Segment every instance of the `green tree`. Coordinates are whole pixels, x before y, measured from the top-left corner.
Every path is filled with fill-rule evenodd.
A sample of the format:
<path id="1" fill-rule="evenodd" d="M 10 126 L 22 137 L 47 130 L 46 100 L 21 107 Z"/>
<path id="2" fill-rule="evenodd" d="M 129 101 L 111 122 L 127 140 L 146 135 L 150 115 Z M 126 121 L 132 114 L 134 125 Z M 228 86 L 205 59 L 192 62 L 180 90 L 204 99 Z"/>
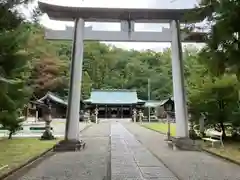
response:
<path id="1" fill-rule="evenodd" d="M 29 76 L 29 59 L 28 55 L 23 47 L 26 43 L 29 35 L 28 31 L 29 25 L 26 23 L 24 23 L 22 18 L 17 12 L 12 9 L 17 4 L 22 3 L 19 1 L 6 1 L 0 3 L 0 16 L 1 14 L 0 23 L 0 50 L 1 54 L 0 59 L 0 82 L 1 86 L 0 93 L 0 122 L 1 126 L 9 131 L 9 140 L 15 132 L 21 127 L 21 122 L 19 119 L 19 115 L 31 92 L 27 85 L 27 80 Z"/>
<path id="2" fill-rule="evenodd" d="M 239 59 L 240 51 L 239 47 L 240 43 L 239 35 L 240 31 L 240 27 L 238 23 L 240 19 L 240 5 L 238 1 L 226 0 L 202 0 L 199 7 L 202 7 L 201 13 L 196 14 L 199 15 L 206 14 L 209 21 L 208 25 L 209 25 L 210 30 L 207 34 L 206 39 L 206 47 L 203 48 L 201 55 L 207 64 L 208 64 L 209 68 L 213 74 L 218 76 L 228 72 L 236 74 L 239 82 L 240 80 L 240 66 Z"/>
<path id="3" fill-rule="evenodd" d="M 92 81 L 90 77 L 86 71 L 83 72 L 83 76 L 82 91 L 81 95 L 82 97 L 80 98 L 84 99 L 88 99 L 90 97 L 90 93 L 92 89 Z"/>
<path id="4" fill-rule="evenodd" d="M 237 99 L 238 97 L 237 85 L 237 81 L 235 77 L 229 76 L 224 76 L 220 78 L 211 78 L 213 77 L 206 78 L 204 83 L 199 82 L 198 88 L 193 89 L 189 95 L 189 104 L 190 110 L 193 120 L 197 122 L 197 124 L 202 112 L 206 115 L 207 122 L 206 123 L 222 130 L 225 137 L 225 132 L 224 123 L 232 123 L 233 119 L 233 113 L 238 105 Z"/>
<path id="5" fill-rule="evenodd" d="M 0 119 L 0 124 L 5 128 L 10 131 L 9 138 L 19 129 L 21 121 L 18 119 L 21 111 L 25 103 L 26 103 L 31 92 L 27 85 L 27 82 L 29 75 L 28 55 L 21 49 L 21 45 L 23 45 L 28 37 L 28 35 L 26 31 L 27 25 L 23 24 L 13 31 L 4 32 L 0 34 L 0 45 L 1 43 L 0 49 L 1 53 L 0 64 L 1 69 L 0 76 L 7 80 L 1 82 L 0 110 L 1 108 Z"/>

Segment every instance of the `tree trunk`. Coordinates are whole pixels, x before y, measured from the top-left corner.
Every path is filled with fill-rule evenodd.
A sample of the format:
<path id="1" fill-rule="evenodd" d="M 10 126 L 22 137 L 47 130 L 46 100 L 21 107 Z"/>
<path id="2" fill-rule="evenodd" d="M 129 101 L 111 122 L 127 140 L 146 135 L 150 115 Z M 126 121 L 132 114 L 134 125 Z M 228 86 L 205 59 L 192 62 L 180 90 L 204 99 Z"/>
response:
<path id="1" fill-rule="evenodd" d="M 223 133 L 222 137 L 223 136 L 224 139 L 226 137 L 225 128 L 223 122 L 220 122 L 220 126 Z"/>
<path id="2" fill-rule="evenodd" d="M 8 138 L 8 139 L 12 139 L 13 132 L 10 131 Z"/>
<path id="3" fill-rule="evenodd" d="M 238 82 L 240 82 L 240 69 L 238 69 L 236 75 Z M 240 90 L 238 90 L 238 100 L 240 100 Z"/>

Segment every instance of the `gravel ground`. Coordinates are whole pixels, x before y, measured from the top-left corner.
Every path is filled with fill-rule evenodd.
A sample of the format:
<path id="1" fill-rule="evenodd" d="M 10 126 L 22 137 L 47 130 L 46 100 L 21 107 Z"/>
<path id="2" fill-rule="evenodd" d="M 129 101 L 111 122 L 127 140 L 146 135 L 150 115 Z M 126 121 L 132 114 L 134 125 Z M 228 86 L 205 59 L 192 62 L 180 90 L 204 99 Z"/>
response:
<path id="1" fill-rule="evenodd" d="M 208 154 L 204 152 L 186 151 L 174 151 L 168 148 L 167 144 L 164 140 L 165 136 L 158 133 L 142 127 L 136 124 L 130 123 L 124 123 L 124 125 L 131 133 L 135 135 L 135 137 L 159 159 L 181 180 L 240 180 L 240 166 L 234 164 Z"/>
<path id="2" fill-rule="evenodd" d="M 108 135 L 110 134 L 110 124 L 103 124 L 93 125 L 87 129 L 82 133 L 82 137 L 86 143 L 86 147 L 83 151 L 77 152 L 73 152 L 57 153 L 53 156 L 47 159 L 40 164 L 35 168 L 31 169 L 26 175 L 17 180 L 107 180 L 107 172 L 109 157 L 110 157 L 109 144 L 110 140 Z"/>

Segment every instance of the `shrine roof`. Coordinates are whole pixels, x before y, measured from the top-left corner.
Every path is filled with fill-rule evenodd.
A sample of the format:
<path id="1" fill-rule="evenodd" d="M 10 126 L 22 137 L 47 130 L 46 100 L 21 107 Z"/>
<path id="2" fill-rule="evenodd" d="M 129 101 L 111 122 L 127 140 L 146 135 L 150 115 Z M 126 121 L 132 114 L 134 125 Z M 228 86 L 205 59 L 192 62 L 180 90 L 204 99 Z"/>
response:
<path id="1" fill-rule="evenodd" d="M 46 99 L 48 99 L 52 101 L 60 104 L 68 106 L 67 105 L 68 103 L 61 98 L 57 96 L 51 92 L 48 92 L 46 95 L 36 101 L 36 102 L 41 103 Z"/>
<path id="2" fill-rule="evenodd" d="M 161 106 L 162 105 L 162 101 L 149 100 L 148 102 L 147 100 L 144 106 L 147 107 L 154 107 Z"/>
<path id="3" fill-rule="evenodd" d="M 167 102 L 170 101 L 174 101 L 173 97 L 170 97 L 170 98 L 162 100 L 161 101 L 161 105 L 163 105 Z"/>
<path id="4" fill-rule="evenodd" d="M 138 99 L 136 90 L 117 89 L 107 89 L 105 90 L 92 90 L 90 98 L 86 100 L 83 101 L 86 103 L 97 104 L 114 105 L 112 104 L 119 105 L 123 104 L 122 105 L 142 103 L 144 104 L 145 101 Z"/>
<path id="5" fill-rule="evenodd" d="M 170 98 L 162 100 L 152 100 L 146 101 L 145 105 L 143 106 L 148 107 L 155 107 L 164 105 L 166 102 L 170 101 L 174 101 L 173 97 L 170 97 Z"/>
<path id="6" fill-rule="evenodd" d="M 101 20 L 105 22 L 125 20 L 130 20 L 138 22 L 144 22 L 148 21 L 150 22 L 164 20 L 168 21 L 171 20 L 179 20 L 186 23 L 186 14 L 194 12 L 201 10 L 196 8 L 192 9 L 151 9 L 147 8 L 143 9 L 143 8 L 139 9 L 133 8 L 117 8 L 95 7 L 82 7 L 64 6 L 60 5 L 52 4 L 46 2 L 38 1 L 39 7 L 43 12 L 48 14 L 49 18 L 59 20 L 73 20 L 77 18 L 82 18 L 88 21 L 92 21 Z M 192 17 L 187 21 L 192 22 L 199 22 L 205 19 L 205 15 L 201 12 L 201 16 Z"/>
<path id="7" fill-rule="evenodd" d="M 173 97 L 170 97 L 170 98 L 158 101 L 154 100 L 152 100 L 146 101 L 145 105 L 143 106 L 148 107 L 155 107 L 162 106 L 169 101 L 174 101 Z"/>

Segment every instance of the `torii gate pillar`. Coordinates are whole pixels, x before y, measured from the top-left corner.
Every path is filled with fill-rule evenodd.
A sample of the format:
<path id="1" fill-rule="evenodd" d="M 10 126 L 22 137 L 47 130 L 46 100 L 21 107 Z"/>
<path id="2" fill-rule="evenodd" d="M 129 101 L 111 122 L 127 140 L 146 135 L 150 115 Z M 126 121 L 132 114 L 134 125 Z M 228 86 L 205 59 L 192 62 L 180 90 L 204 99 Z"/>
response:
<path id="1" fill-rule="evenodd" d="M 73 43 L 72 47 L 71 68 L 71 72 L 70 83 L 68 100 L 67 119 L 65 131 L 65 137 L 64 141 L 60 142 L 55 148 L 55 151 L 75 151 L 85 147 L 85 143 L 81 141 L 79 136 L 80 132 L 79 127 L 79 121 L 80 101 L 81 95 L 82 73 L 83 56 L 84 36 L 84 20 L 81 18 L 76 18 L 74 24 L 74 28 Z"/>
<path id="2" fill-rule="evenodd" d="M 71 68 L 70 87 L 69 91 L 68 106 L 67 116 L 68 122 L 66 127 L 65 138 L 67 140 L 78 140 L 79 138 L 79 119 L 80 101 L 81 93 L 82 75 L 83 53 L 83 48 L 84 24 L 84 20 L 80 18 L 79 18 L 75 20 L 74 31 L 74 38 L 72 47 Z"/>
<path id="3" fill-rule="evenodd" d="M 175 20 L 172 20 L 170 24 L 172 33 L 172 40 L 171 44 L 172 56 L 172 73 L 173 85 L 174 103 L 175 107 L 176 127 L 176 136 L 179 138 L 187 138 L 188 136 L 188 120 L 186 104 L 186 98 L 184 82 L 183 67 L 182 52 L 182 48 L 180 38 L 180 28 L 179 21 Z"/>

